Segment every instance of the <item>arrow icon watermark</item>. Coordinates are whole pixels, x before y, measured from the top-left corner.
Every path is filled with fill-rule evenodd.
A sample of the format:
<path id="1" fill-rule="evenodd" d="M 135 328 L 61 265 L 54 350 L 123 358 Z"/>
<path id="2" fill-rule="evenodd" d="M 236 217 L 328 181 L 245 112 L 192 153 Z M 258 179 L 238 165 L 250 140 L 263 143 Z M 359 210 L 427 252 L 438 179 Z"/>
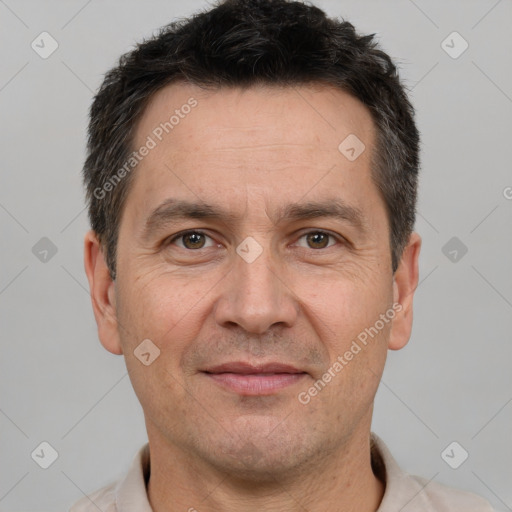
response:
<path id="1" fill-rule="evenodd" d="M 134 351 L 135 356 L 143 365 L 148 366 L 152 364 L 160 355 L 160 349 L 149 339 L 145 339 L 138 345 Z"/>

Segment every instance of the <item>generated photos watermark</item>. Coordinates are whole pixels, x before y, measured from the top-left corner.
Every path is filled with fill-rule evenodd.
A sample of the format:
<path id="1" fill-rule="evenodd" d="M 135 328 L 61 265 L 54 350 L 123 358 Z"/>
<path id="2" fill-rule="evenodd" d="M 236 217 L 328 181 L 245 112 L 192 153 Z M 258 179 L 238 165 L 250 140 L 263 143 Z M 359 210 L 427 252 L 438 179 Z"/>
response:
<path id="1" fill-rule="evenodd" d="M 137 150 L 133 151 L 121 167 L 102 186 L 95 189 L 93 194 L 96 199 L 101 200 L 109 193 L 114 190 L 124 177 L 128 175 L 158 144 L 168 134 L 198 105 L 198 101 L 191 96 L 180 108 L 175 110 L 168 120 L 161 123 L 152 130 L 151 134 L 147 136 L 145 143 Z"/>
<path id="2" fill-rule="evenodd" d="M 371 326 L 365 329 L 358 334 L 357 338 L 353 340 L 351 346 L 343 355 L 339 355 L 334 362 L 322 376 L 310 387 L 305 391 L 298 393 L 298 399 L 300 403 L 306 405 L 326 387 L 328 383 L 340 373 L 354 358 L 358 354 L 367 346 L 369 341 L 373 340 L 384 328 L 388 324 L 393 320 L 398 312 L 402 311 L 403 307 L 400 303 L 394 303 L 385 313 L 381 314 L 378 320 Z"/>

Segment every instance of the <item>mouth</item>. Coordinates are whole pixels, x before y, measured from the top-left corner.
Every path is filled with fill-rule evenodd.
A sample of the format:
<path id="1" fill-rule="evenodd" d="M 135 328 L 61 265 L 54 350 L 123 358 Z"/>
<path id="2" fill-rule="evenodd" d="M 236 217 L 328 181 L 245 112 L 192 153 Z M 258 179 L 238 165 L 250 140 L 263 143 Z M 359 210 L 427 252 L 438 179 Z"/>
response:
<path id="1" fill-rule="evenodd" d="M 226 389 L 241 395 L 248 396 L 258 396 L 271 395 L 277 392 L 295 384 L 302 380 L 307 374 L 306 372 L 289 365 L 275 362 L 259 365 L 254 365 L 243 362 L 232 362 L 213 367 L 203 371 L 204 374 L 215 383 Z"/>

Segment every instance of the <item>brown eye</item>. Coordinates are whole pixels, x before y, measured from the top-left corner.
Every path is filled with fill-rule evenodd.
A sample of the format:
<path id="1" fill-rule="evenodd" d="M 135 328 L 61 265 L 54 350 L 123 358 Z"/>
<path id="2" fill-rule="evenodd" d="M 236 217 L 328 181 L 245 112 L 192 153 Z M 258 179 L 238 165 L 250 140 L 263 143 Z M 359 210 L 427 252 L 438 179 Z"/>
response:
<path id="1" fill-rule="evenodd" d="M 202 248 L 205 244 L 205 238 L 203 234 L 194 232 L 194 233 L 187 234 L 182 237 L 183 238 L 184 246 L 190 249 L 197 249 Z"/>
<path id="2" fill-rule="evenodd" d="M 184 249 L 194 250 L 200 249 L 214 245 L 212 239 L 204 233 L 197 231 L 189 231 L 176 235 L 171 241 L 171 243 L 175 244 Z"/>
<path id="3" fill-rule="evenodd" d="M 339 235 L 334 234 L 326 231 L 317 230 L 307 232 L 300 236 L 296 244 L 296 245 L 306 249 L 313 249 L 315 250 L 326 249 L 334 245 L 340 244 L 343 245 L 343 238 Z"/>
<path id="4" fill-rule="evenodd" d="M 329 238 L 332 236 L 323 232 L 312 232 L 305 235 L 309 247 L 315 249 L 323 249 L 329 245 Z"/>

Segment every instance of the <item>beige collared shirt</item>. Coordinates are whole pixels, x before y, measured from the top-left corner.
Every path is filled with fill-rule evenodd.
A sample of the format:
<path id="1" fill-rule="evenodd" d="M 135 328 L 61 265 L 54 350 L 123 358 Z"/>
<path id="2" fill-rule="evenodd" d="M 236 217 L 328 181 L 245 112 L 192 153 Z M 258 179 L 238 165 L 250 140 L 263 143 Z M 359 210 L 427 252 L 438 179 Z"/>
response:
<path id="1" fill-rule="evenodd" d="M 401 470 L 384 443 L 378 436 L 372 433 L 372 466 L 377 475 L 385 481 L 385 491 L 382 502 L 376 512 L 493 512 L 491 506 L 483 499 L 475 494 L 451 488 L 423 478 L 407 474 Z M 139 450 L 128 472 L 123 479 L 84 497 L 71 508 L 70 512 L 135 512 L 153 512 L 148 499 L 146 487 L 150 466 L 148 443 Z"/>

